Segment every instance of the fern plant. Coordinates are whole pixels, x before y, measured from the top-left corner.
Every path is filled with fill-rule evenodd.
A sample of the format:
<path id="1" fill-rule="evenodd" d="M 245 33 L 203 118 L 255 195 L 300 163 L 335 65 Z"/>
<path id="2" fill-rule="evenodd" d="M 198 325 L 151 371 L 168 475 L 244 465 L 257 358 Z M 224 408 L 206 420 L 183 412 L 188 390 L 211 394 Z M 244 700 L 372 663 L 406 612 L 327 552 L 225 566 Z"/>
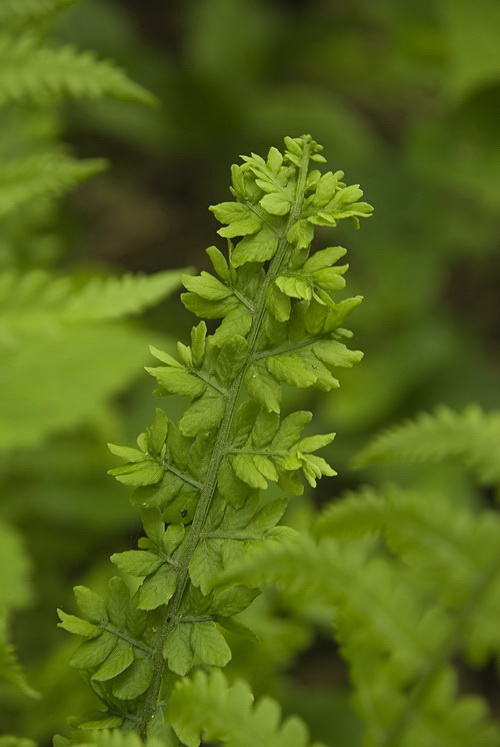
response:
<path id="1" fill-rule="evenodd" d="M 0 262 L 20 264 L 19 250 L 9 244 L 21 236 L 26 237 L 26 224 L 33 229 L 31 234 L 47 231 L 47 213 L 55 198 L 107 167 L 106 160 L 97 158 L 80 160 L 71 155 L 61 141 L 59 118 L 56 105 L 63 97 L 92 98 L 107 96 L 150 104 L 155 104 L 155 97 L 138 84 L 132 81 L 112 62 L 98 59 L 91 52 L 81 52 L 69 46 L 62 47 L 54 42 L 52 30 L 54 17 L 65 7 L 74 4 L 75 0 L 20 0 L 20 2 L 1 2 L 0 7 L 2 30 L 0 37 L 0 104 L 3 120 L 0 135 L 0 215 L 3 225 L 0 234 Z M 17 226 L 22 211 L 24 228 L 21 235 Z"/>
<path id="2" fill-rule="evenodd" d="M 158 383 L 157 395 L 183 395 L 191 400 L 177 424 L 158 408 L 152 426 L 138 438 L 137 448 L 109 445 L 126 463 L 110 471 L 119 481 L 136 487 L 131 500 L 140 510 L 145 533 L 136 549 L 114 554 L 111 561 L 135 584 L 128 584 L 120 577 L 112 578 L 106 600 L 83 586 L 75 589 L 81 617 L 59 611 L 61 627 L 84 638 L 71 662 L 86 675 L 105 709 L 79 722 L 77 731 L 119 727 L 124 731 L 135 731 L 143 738 L 159 736 L 170 744 L 198 744 L 201 734 L 217 739 L 229 726 L 213 715 L 210 723 L 183 715 L 186 703 L 192 702 L 192 687 L 210 699 L 226 699 L 224 679 L 206 679 L 200 671 L 191 684 L 175 684 L 194 669 L 224 668 L 232 656 L 222 630 L 247 632 L 235 616 L 246 608 L 259 592 L 255 587 L 238 584 L 218 590 L 218 577 L 253 547 L 287 538 L 293 531 L 277 525 L 286 508 L 287 497 L 269 499 L 264 491 L 273 482 L 286 494 L 298 495 L 304 490 L 300 475 L 313 487 L 321 476 L 335 474 L 331 466 L 314 452 L 331 442 L 335 434 L 304 435 L 313 414 L 303 411 L 282 414 L 282 392 L 284 385 L 329 391 L 339 386 L 335 370 L 355 364 L 363 355 L 345 344 L 352 334 L 342 327 L 348 315 L 362 300 L 358 297 L 335 301 L 331 293 L 344 287 L 346 266 L 336 264 L 346 251 L 338 246 L 311 251 L 315 226 L 334 227 L 339 219 L 349 218 L 355 223 L 372 212 L 357 185 L 345 186 L 342 172 L 323 172 L 310 166 L 324 162 L 320 146 L 309 136 L 286 138 L 284 154 L 272 146 L 266 159 L 253 154 L 232 168 L 232 200 L 210 208 L 223 227 L 217 232 L 228 241 L 227 257 L 213 245 L 207 251 L 216 273 L 184 278 L 186 292 L 181 299 L 202 321 L 192 328 L 189 346 L 178 342 L 178 359 L 157 349 L 151 350 L 161 365 L 148 368 Z M 269 743 L 304 744 L 303 730 L 292 725 L 278 733 L 273 705 L 262 728 L 269 733 Z M 233 695 L 243 705 L 248 696 L 238 690 Z M 203 318 L 223 321 L 209 329 Z"/>
<path id="3" fill-rule="evenodd" d="M 93 54 L 58 45 L 54 39 L 53 28 L 57 13 L 75 0 L 1 0 L 0 5 L 0 106 L 2 114 L 0 133 L 0 317 L 0 450 L 13 452 L 16 448 L 39 446 L 49 436 L 99 418 L 110 397 L 131 381 L 136 371 L 129 358 L 134 348 L 139 356 L 144 344 L 142 334 L 121 321 L 163 299 L 179 284 L 180 272 L 164 272 L 152 277 L 93 278 L 82 288 L 81 281 L 46 271 L 53 264 L 62 242 L 57 232 L 59 199 L 74 186 L 107 168 L 107 161 L 98 158 L 78 160 L 62 141 L 58 103 L 64 96 L 83 97 L 111 96 L 151 104 L 155 99 L 151 94 L 128 78 L 114 63 L 97 59 Z M 26 570 L 21 578 L 15 575 L 16 569 L 30 565 L 24 545 L 13 523 L 10 510 L 8 520 L 0 520 L 1 541 L 6 554 L 0 570 L 0 588 L 9 590 L 14 582 L 15 594 L 0 594 L 0 678 L 32 695 L 34 691 L 26 683 L 7 633 L 11 614 L 31 600 Z M 3 460 L 1 493 L 16 502 L 9 479 L 10 461 Z"/>
<path id="4" fill-rule="evenodd" d="M 320 598 L 331 606 L 334 635 L 349 665 L 356 706 L 366 725 L 365 744 L 380 747 L 437 747 L 443 745 L 494 747 L 500 743 L 500 724 L 482 691 L 478 691 L 474 671 L 500 662 L 500 520 L 498 511 L 484 505 L 479 494 L 458 502 L 454 496 L 439 492 L 411 490 L 392 485 L 351 492 L 325 509 L 313 525 L 311 534 L 258 549 L 226 574 L 226 581 L 250 584 L 279 584 L 304 602 Z M 376 438 L 358 457 L 358 464 L 394 461 L 429 463 L 453 458 L 472 468 L 482 483 L 498 489 L 498 413 L 485 414 L 475 405 L 460 415 L 444 407 L 433 416 L 424 415 Z"/>

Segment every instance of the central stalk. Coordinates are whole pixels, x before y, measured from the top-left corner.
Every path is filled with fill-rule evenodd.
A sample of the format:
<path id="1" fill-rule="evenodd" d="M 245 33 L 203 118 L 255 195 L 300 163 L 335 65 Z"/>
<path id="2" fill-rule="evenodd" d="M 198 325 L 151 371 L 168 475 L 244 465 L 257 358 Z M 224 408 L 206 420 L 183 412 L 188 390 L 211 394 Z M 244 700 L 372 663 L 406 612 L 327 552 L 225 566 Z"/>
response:
<path id="1" fill-rule="evenodd" d="M 300 215 L 305 193 L 305 189 L 310 157 L 310 145 L 305 141 L 304 148 L 304 156 L 298 173 L 295 197 L 286 226 L 279 238 L 277 249 L 270 263 L 256 301 L 256 312 L 247 338 L 248 346 L 247 360 L 227 391 L 225 412 L 217 433 L 211 458 L 184 551 L 179 562 L 178 581 L 175 593 L 169 601 L 162 626 L 158 633 L 153 649 L 154 673 L 150 686 L 144 695 L 140 710 L 137 715 L 137 725 L 142 738 L 147 739 L 147 726 L 158 708 L 162 685 L 169 691 L 164 693 L 167 698 L 176 680 L 176 676 L 165 677 L 165 661 L 163 655 L 164 644 L 169 634 L 178 623 L 178 618 L 182 602 L 189 583 L 189 564 L 200 539 L 217 486 L 217 475 L 222 460 L 227 450 L 229 434 L 245 372 L 252 361 L 260 329 L 267 313 L 265 304 L 268 288 L 279 273 L 290 247 L 287 237 L 288 231 Z"/>

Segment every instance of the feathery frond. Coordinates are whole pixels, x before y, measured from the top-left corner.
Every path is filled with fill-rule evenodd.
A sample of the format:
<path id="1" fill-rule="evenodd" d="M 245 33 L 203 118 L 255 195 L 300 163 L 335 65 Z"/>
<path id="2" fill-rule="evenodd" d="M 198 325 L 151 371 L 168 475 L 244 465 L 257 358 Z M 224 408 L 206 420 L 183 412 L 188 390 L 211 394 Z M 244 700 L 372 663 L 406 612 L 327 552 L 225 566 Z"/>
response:
<path id="1" fill-rule="evenodd" d="M 304 480 L 313 486 L 320 477 L 336 473 L 316 452 L 332 441 L 334 434 L 305 436 L 302 432 L 313 416 L 304 410 L 280 417 L 283 385 L 303 388 L 313 386 L 325 391 L 338 387 L 337 370 L 350 367 L 362 356 L 345 345 L 352 334 L 342 327 L 348 315 L 361 302 L 359 297 L 336 302 L 332 294 L 343 286 L 346 266 L 335 265 L 346 251 L 338 246 L 310 253 L 315 225 L 334 226 L 339 219 L 349 218 L 358 226 L 359 218 L 370 214 L 372 207 L 360 201 L 361 189 L 342 183 L 343 174 L 310 170 L 311 163 L 322 163 L 321 147 L 309 135 L 285 139 L 285 153 L 271 147 L 266 160 L 254 154 L 232 169 L 233 200 L 210 208 L 224 226 L 218 233 L 229 240 L 228 257 L 214 246 L 207 250 L 215 272 L 183 277 L 185 306 L 199 317 L 222 320 L 211 335 L 204 320 L 192 328 L 189 344 L 177 343 L 177 356 L 152 348 L 161 365 L 147 369 L 157 380 L 159 396 L 179 395 L 190 401 L 177 424 L 158 408 L 153 425 L 137 438 L 137 447 L 109 446 L 125 463 L 110 472 L 120 481 L 135 488 L 131 502 L 141 509 L 145 532 L 136 549 L 113 555 L 112 560 L 122 571 L 140 579 L 136 592 L 122 604 L 145 621 L 139 632 L 117 642 L 108 624 L 115 602 L 99 602 L 99 612 L 81 603 L 82 618 L 74 618 L 61 611 L 61 626 L 87 639 L 76 653 L 77 664 L 87 672 L 100 699 L 107 707 L 102 719 L 120 717 L 145 737 L 167 735 L 157 724 L 163 723 L 164 706 L 176 681 L 197 666 L 223 668 L 232 657 L 223 630 L 246 630 L 234 616 L 245 610 L 259 592 L 251 586 L 236 584 L 225 590 L 215 587 L 219 576 L 254 548 L 295 535 L 290 528 L 277 526 L 288 504 L 286 498 L 270 500 L 260 494 L 273 481 L 286 493 L 301 494 Z M 274 715 L 275 733 L 261 734 L 271 744 L 306 744 L 307 738 L 296 722 L 288 722 L 280 732 Z M 231 714 L 221 711 L 216 720 L 199 724 L 208 737 L 218 738 Z M 225 691 L 222 679 L 203 680 L 196 675 L 195 686 L 206 690 L 210 698 Z M 141 692 L 131 694 L 127 688 L 133 667 L 141 667 Z M 260 729 L 259 716 L 273 707 L 261 704 L 247 728 Z M 182 740 L 198 745 L 199 738 L 184 723 Z M 233 745 L 250 736 L 231 735 Z M 225 728 L 241 726 L 232 718 Z"/>
<path id="2" fill-rule="evenodd" d="M 68 325 L 85 324 L 90 322 L 118 320 L 140 312 L 159 302 L 179 286 L 182 271 L 166 271 L 148 276 L 127 274 L 120 277 L 93 278 L 79 289 L 74 279 L 68 277 L 55 279 L 45 271 L 36 270 L 23 274 L 13 271 L 4 273 L 0 279 L 0 344 L 14 346 L 27 338 L 32 338 L 42 333 L 53 338 Z"/>
<path id="3" fill-rule="evenodd" d="M 381 462 L 420 463 L 453 460 L 463 464 L 474 472 L 484 484 L 500 484 L 500 413 L 495 411 L 486 413 L 477 405 L 472 405 L 459 414 L 446 407 L 438 408 L 434 414 L 423 413 L 415 419 L 392 428 L 376 437 L 373 442 L 360 452 L 356 459 L 358 465 Z"/>
<path id="4" fill-rule="evenodd" d="M 458 655 L 467 659 L 471 666 L 481 666 L 492 657 L 500 660 L 500 639 L 497 622 L 500 612 L 500 520 L 496 512 L 484 512 L 478 517 L 469 510 L 452 508 L 448 500 L 394 490 L 387 495 L 370 491 L 351 496 L 329 508 L 315 526 L 316 534 L 325 538 L 318 544 L 305 539 L 260 547 L 225 575 L 223 580 L 256 585 L 270 582 L 301 598 L 321 597 L 335 606 L 334 633 L 349 664 L 359 711 L 367 725 L 371 745 L 441 745 L 444 738 L 457 745 L 495 745 L 500 737 L 499 727 L 490 720 L 486 704 L 479 697 L 461 696 L 452 663 Z M 387 547 L 382 547 L 368 535 L 379 534 Z"/>
<path id="5" fill-rule="evenodd" d="M 0 164 L 0 218 L 15 210 L 24 204 L 39 199 L 46 199 L 61 195 L 79 183 L 105 170 L 109 164 L 103 159 L 95 159 L 77 160 L 67 156 L 60 156 L 41 154 L 26 158 L 20 158 Z"/>
<path id="6" fill-rule="evenodd" d="M 177 735 L 187 747 L 198 747 L 201 741 L 221 741 L 229 747 L 247 747 L 250 742 L 265 747 L 306 747 L 310 744 L 307 729 L 302 721 L 296 717 L 291 717 L 281 722 L 281 710 L 278 704 L 270 698 L 263 698 L 253 706 L 253 696 L 248 685 L 240 680 L 230 687 L 221 671 L 215 670 L 209 675 L 202 671 L 197 671 L 191 680 L 186 678 L 177 683 L 170 700 L 167 715 Z M 318 742 L 311 747 L 321 747 Z"/>
<path id="7" fill-rule="evenodd" d="M 120 99 L 140 102 L 150 105 L 156 102 L 156 98 L 141 86 L 129 80 L 119 67 L 107 60 L 98 60 L 94 54 L 88 51 L 79 52 L 69 45 L 62 47 L 41 46 L 35 35 L 25 33 L 17 38 L 5 33 L 0 35 L 0 106 L 9 101 L 20 101 L 27 98 L 36 101 L 44 101 L 64 95 L 93 98 L 105 95 Z"/>

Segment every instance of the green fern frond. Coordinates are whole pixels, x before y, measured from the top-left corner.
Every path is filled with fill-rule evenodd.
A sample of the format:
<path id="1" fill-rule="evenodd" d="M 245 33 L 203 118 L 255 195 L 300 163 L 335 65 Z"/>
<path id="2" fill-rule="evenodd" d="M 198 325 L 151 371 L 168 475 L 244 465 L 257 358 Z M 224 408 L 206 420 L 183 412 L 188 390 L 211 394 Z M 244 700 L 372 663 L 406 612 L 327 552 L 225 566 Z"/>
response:
<path id="1" fill-rule="evenodd" d="M 13 271 L 4 273 L 0 279 L 0 343 L 11 346 L 41 333 L 52 337 L 67 325 L 116 320 L 138 313 L 156 304 L 180 285 L 181 271 L 166 271 L 147 276 L 127 274 L 120 277 L 94 278 L 80 289 L 75 288 L 75 280 L 67 277 L 55 279 L 45 271 L 36 270 L 23 274 Z"/>
<path id="2" fill-rule="evenodd" d="M 272 500 L 261 495 L 271 481 L 287 494 L 302 494 L 304 479 L 313 487 L 322 476 L 336 473 L 316 452 L 332 441 L 334 434 L 304 436 L 304 430 L 313 413 L 300 411 L 281 416 L 282 389 L 286 386 L 315 387 L 325 392 L 338 387 L 337 369 L 349 367 L 361 359 L 361 352 L 350 350 L 345 343 L 351 336 L 343 324 L 361 298 L 336 301 L 332 292 L 343 287 L 345 267 L 336 264 L 346 251 L 339 246 L 312 251 L 314 228 L 349 218 L 356 225 L 372 211 L 357 185 L 346 186 L 342 171 L 322 173 L 312 165 L 324 162 L 320 147 L 309 135 L 285 139 L 284 154 L 272 146 L 265 159 L 253 154 L 232 168 L 232 201 L 211 207 L 222 226 L 218 233 L 229 240 L 227 257 L 214 245 L 207 250 L 216 273 L 184 278 L 183 304 L 198 316 L 222 320 L 211 335 L 204 319 L 192 328 L 189 344 L 177 343 L 177 356 L 152 348 L 161 365 L 148 369 L 158 382 L 157 395 L 183 395 L 190 401 L 177 423 L 158 408 L 153 425 L 137 438 L 137 447 L 109 446 L 125 463 L 110 471 L 119 481 L 135 487 L 131 502 L 141 509 L 145 533 L 138 543 L 139 549 L 113 555 L 111 560 L 123 571 L 139 578 L 139 587 L 126 604 L 147 615 L 139 636 L 126 647 L 108 636 L 107 617 L 81 605 L 82 618 L 73 619 L 62 613 L 62 628 L 91 639 L 77 651 L 77 663 L 88 672 L 109 715 L 131 723 L 143 738 L 158 735 L 150 730 L 156 719 L 161 720 L 175 681 L 199 666 L 223 668 L 232 656 L 223 630 L 247 630 L 234 616 L 247 609 L 259 591 L 239 583 L 227 589 L 215 588 L 220 573 L 244 557 L 252 548 L 295 535 L 294 531 L 278 524 L 286 508 L 287 498 Z M 141 667 L 141 691 L 128 698 L 132 667 Z M 286 726 L 277 739 L 304 741 L 302 733 L 295 738 L 296 727 Z"/>
<path id="3" fill-rule="evenodd" d="M 182 270 L 170 270 L 150 275 L 136 274 L 125 274 L 119 277 L 101 278 L 95 278 L 88 283 L 80 290 L 72 294 L 62 313 L 62 319 L 66 322 L 76 322 L 119 319 L 131 315 L 136 314 L 157 303 L 179 287 Z"/>
<path id="4" fill-rule="evenodd" d="M 0 218 L 26 204 L 38 199 L 45 199 L 61 195 L 79 183 L 105 170 L 109 163 L 104 159 L 95 159 L 77 160 L 67 156 L 42 154 L 25 158 L 19 158 L 6 163 L 0 164 Z"/>
<path id="5" fill-rule="evenodd" d="M 26 21 L 32 21 L 36 19 L 43 18 L 63 9 L 75 4 L 81 0 L 0 0 L 0 21 L 6 22 L 19 20 Z"/>
<path id="6" fill-rule="evenodd" d="M 100 418 L 111 396 L 122 391 L 137 375 L 137 362 L 148 362 L 143 331 L 133 329 L 123 324 L 107 324 L 101 323 L 62 326 L 57 334 L 35 336 L 26 344 L 3 351 L 3 364 L 0 370 L 0 449 L 7 449 L 23 445 L 37 445 L 42 438 Z"/>
<path id="7" fill-rule="evenodd" d="M 471 513 L 446 520 L 452 511 L 451 506 L 430 507 L 424 503 L 419 511 L 416 498 L 409 495 L 406 506 L 393 501 L 363 510 L 363 497 L 351 499 L 345 512 L 339 505 L 340 525 L 353 527 L 360 516 L 364 518 L 368 530 L 370 512 L 379 525 L 387 524 L 386 530 L 388 554 L 372 540 L 344 541 L 325 539 L 318 545 L 307 539 L 266 546 L 256 550 L 222 579 L 255 585 L 269 583 L 284 588 L 299 599 L 320 598 L 335 606 L 335 635 L 350 666 L 358 708 L 367 725 L 370 743 L 382 747 L 441 745 L 445 741 L 458 745 L 496 745 L 500 737 L 498 726 L 489 721 L 487 707 L 480 698 L 461 697 L 457 683 L 457 675 L 449 663 L 461 653 L 474 665 L 481 665 L 491 656 L 500 656 L 500 639 L 497 622 L 500 611 L 500 522 L 494 514 L 478 519 Z"/>
<path id="8" fill-rule="evenodd" d="M 316 523 L 315 532 L 317 536 L 344 537 L 370 532 L 381 532 L 389 550 L 411 568 L 417 577 L 425 580 L 425 584 L 442 606 L 458 614 L 463 614 L 470 601 L 486 583 L 489 591 L 482 608 L 462 623 L 467 636 L 466 654 L 473 663 L 485 662 L 490 655 L 500 657 L 500 641 L 495 622 L 500 616 L 500 519 L 497 512 L 483 511 L 478 515 L 465 507 L 452 506 L 450 501 L 437 495 L 412 493 L 392 488 L 381 492 L 367 491 L 359 495 L 354 494 L 331 506 Z"/>
<path id="9" fill-rule="evenodd" d="M 74 290 L 75 282 L 72 278 L 55 279 L 42 270 L 22 274 L 12 271 L 3 274 L 0 280 L 0 343 L 3 348 L 3 364 L 0 370 L 0 448 L 9 448 L 23 444 L 36 444 L 44 436 L 92 419 L 111 394 L 125 386 L 137 372 L 134 357 L 146 361 L 147 354 L 142 333 L 120 324 L 108 323 L 136 313 L 157 303 L 179 285 L 181 271 L 167 271 L 150 276 L 126 275 L 121 278 L 93 279 L 80 290 Z"/>
<path id="10" fill-rule="evenodd" d="M 38 699 L 41 695 L 31 687 L 28 682 L 17 656 L 14 646 L 7 641 L 0 631 L 0 679 L 21 690 L 24 694 Z"/>
<path id="11" fill-rule="evenodd" d="M 459 414 L 446 407 L 438 408 L 434 415 L 423 413 L 414 420 L 410 420 L 383 433 L 357 455 L 356 464 L 360 466 L 378 462 L 421 463 L 434 462 L 452 459 L 465 465 L 475 473 L 486 484 L 500 484 L 500 413 L 494 411 L 486 414 L 478 405 L 472 405 Z"/>
<path id="12" fill-rule="evenodd" d="M 40 46 L 38 41 L 34 36 L 26 34 L 16 38 L 3 33 L 0 37 L 0 106 L 9 101 L 20 101 L 27 98 L 37 101 L 42 101 L 63 95 L 94 98 L 104 95 L 108 95 L 119 99 L 135 101 L 150 105 L 156 103 L 155 97 L 139 85 L 129 80 L 123 72 L 110 61 L 97 59 L 92 52 L 79 52 L 69 45 L 56 48 Z"/>
<path id="13" fill-rule="evenodd" d="M 298 717 L 290 717 L 281 722 L 281 710 L 278 704 L 270 698 L 263 698 L 253 706 L 253 696 L 248 685 L 240 680 L 230 687 L 222 672 L 216 670 L 209 675 L 201 671 L 196 672 L 192 679 L 184 679 L 178 682 L 172 694 L 167 711 L 167 716 L 180 740 L 188 747 L 198 747 L 201 741 L 221 741 L 229 747 L 247 747 L 251 744 L 261 747 L 305 747 L 310 744 L 306 727 Z M 320 747 L 320 743 L 314 743 L 314 747 Z"/>

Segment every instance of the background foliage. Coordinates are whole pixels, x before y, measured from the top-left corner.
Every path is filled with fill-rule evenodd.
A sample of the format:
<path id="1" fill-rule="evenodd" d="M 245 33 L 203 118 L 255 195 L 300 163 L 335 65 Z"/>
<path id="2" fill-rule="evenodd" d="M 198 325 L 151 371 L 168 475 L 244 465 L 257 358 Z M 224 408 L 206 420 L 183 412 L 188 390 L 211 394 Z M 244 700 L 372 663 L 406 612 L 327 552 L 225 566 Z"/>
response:
<path id="1" fill-rule="evenodd" d="M 103 446 L 107 441 L 127 442 L 151 420 L 154 406 L 141 366 L 149 362 L 147 342 L 166 349 L 169 334 L 181 337 L 189 322 L 178 300 L 147 313 L 144 324 L 88 327 L 86 321 L 61 322 L 65 290 L 52 284 L 64 275 L 73 289 L 86 288 L 90 276 L 205 265 L 204 248 L 214 240 L 215 221 L 205 208 L 227 195 L 228 168 L 237 153 L 264 152 L 286 134 L 309 132 L 324 145 L 331 167 L 345 170 L 351 182 L 360 182 L 377 212 L 361 234 L 339 227 L 338 242 L 349 246 L 350 293 L 367 297 L 351 321 L 364 362 L 344 376 L 341 396 L 316 395 L 302 406 L 317 413 L 319 432 L 338 431 L 331 458 L 340 475 L 314 492 L 319 502 L 368 480 L 378 486 L 389 477 L 417 490 L 444 489 L 466 503 L 474 490 L 470 478 L 450 464 L 390 470 L 382 464 L 357 473 L 349 465 L 350 457 L 380 428 L 443 402 L 459 411 L 471 401 L 498 408 L 499 155 L 495 112 L 500 108 L 500 10 L 495 0 L 434 0 L 330 2 L 290 0 L 207 0 L 167 3 L 88 0 L 43 23 L 55 26 L 59 44 L 94 50 L 103 58 L 113 57 L 161 101 L 158 110 L 113 99 L 22 102 L 2 108 L 0 151 L 4 163 L 16 155 L 29 170 L 31 159 L 73 153 L 85 157 L 82 176 L 102 168 L 101 156 L 109 157 L 114 167 L 83 186 L 64 203 L 38 198 L 47 191 L 47 183 L 18 198 L 13 187 L 19 172 L 7 170 L 0 186 L 0 243 L 2 324 L 0 336 L 6 351 L 21 334 L 29 337 L 32 359 L 19 350 L 11 367 L 3 353 L 0 423 L 2 520 L 8 535 L 1 550 L 18 559 L 16 582 L 0 601 L 17 610 L 9 626 L 30 684 L 44 695 L 38 702 L 2 684 L 2 730 L 45 741 L 62 728 L 67 715 L 87 708 L 87 692 L 66 664 L 73 646 L 55 626 L 55 607 L 69 608 L 72 583 L 106 584 L 110 551 L 128 548 L 137 527 L 121 490 L 104 473 L 112 463 Z M 235 660 L 257 693 L 278 695 L 287 708 L 307 717 L 314 738 L 330 739 L 332 702 L 338 705 L 337 738 L 353 745 L 361 727 L 345 705 L 345 669 L 322 633 L 325 615 L 321 605 L 306 620 L 295 600 L 275 594 L 258 601 L 248 613 L 263 643 L 262 657 L 235 641 Z M 55 365 L 66 349 L 72 386 L 63 392 Z M 288 521 L 307 526 L 310 511 L 307 502 L 297 503 Z M 23 386 L 22 408 L 13 413 L 9 386 Z M 7 38 L 0 40 L 0 68 L 12 52 Z M 478 674 L 480 688 L 491 695 L 491 672 Z M 122 380 L 108 379 L 118 355 L 121 362 Z M 3 1 L 0 13 L 14 24 L 11 3 Z M 44 400 L 48 381 L 56 395 Z"/>

